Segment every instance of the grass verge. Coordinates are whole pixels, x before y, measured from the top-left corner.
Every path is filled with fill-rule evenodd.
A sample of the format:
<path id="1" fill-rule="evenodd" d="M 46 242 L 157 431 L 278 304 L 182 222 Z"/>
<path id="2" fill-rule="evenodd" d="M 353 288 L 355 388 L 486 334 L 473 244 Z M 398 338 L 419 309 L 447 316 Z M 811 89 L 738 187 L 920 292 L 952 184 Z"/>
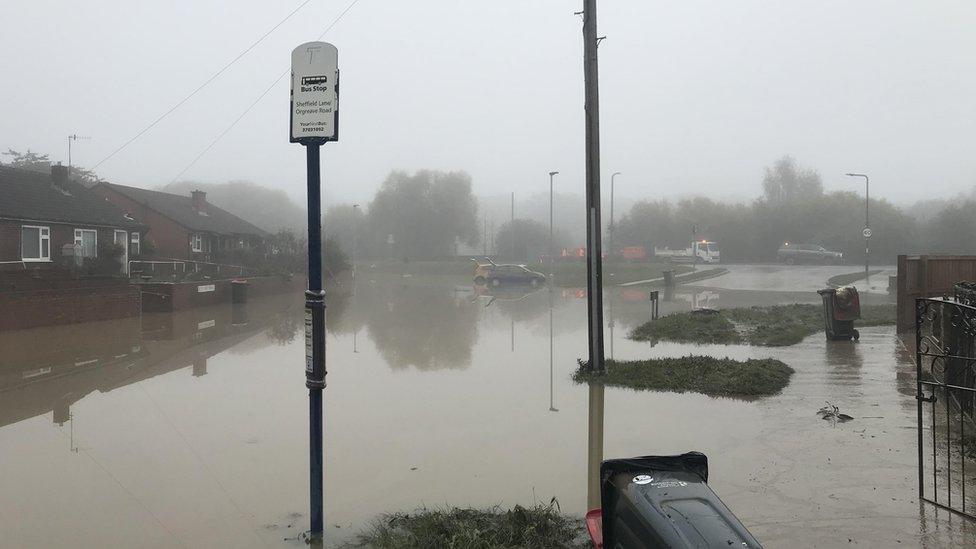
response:
<path id="1" fill-rule="evenodd" d="M 370 261 L 364 260 L 357 262 L 357 276 L 372 278 L 408 278 L 419 282 L 430 281 L 439 283 L 462 284 L 473 284 L 474 261 L 466 260 L 419 261 Z M 632 263 L 604 263 L 604 278 L 607 285 L 624 283 L 661 277 L 664 270 L 671 269 L 678 275 L 692 271 L 691 267 L 686 265 L 674 265 L 664 262 Z M 586 286 L 586 263 L 581 261 L 563 261 L 554 263 L 554 278 L 557 286 Z M 548 274 L 548 264 L 540 264 L 536 261 L 528 263 L 526 267 L 544 274 Z M 499 259 L 497 263 L 507 263 Z"/>
<path id="2" fill-rule="evenodd" d="M 485 510 L 466 508 L 420 509 L 412 513 L 396 513 L 381 516 L 352 542 L 343 546 L 350 548 L 365 547 L 383 549 L 427 549 L 432 548 L 455 549 L 514 549 L 529 548 L 552 549 L 581 548 L 591 547 L 583 519 L 564 516 L 554 498 L 548 505 L 539 504 L 528 508 L 517 505 L 508 511 L 497 507 Z"/>
<path id="3" fill-rule="evenodd" d="M 600 383 L 610 386 L 626 387 L 639 390 L 651 390 L 677 392 L 695 392 L 713 396 L 766 396 L 778 393 L 787 385 L 795 370 L 777 359 L 752 359 L 741 361 L 728 358 L 721 359 L 707 356 L 690 355 L 685 357 L 627 361 L 608 360 L 606 364 L 607 370 L 605 374 L 594 374 L 587 371 L 583 361 L 572 378 L 578 383 Z"/>
<path id="4" fill-rule="evenodd" d="M 824 330 L 823 310 L 821 305 L 803 304 L 725 309 L 712 314 L 696 312 L 675 313 L 641 325 L 631 332 L 630 338 L 640 341 L 654 341 L 663 340 L 681 342 L 725 344 L 747 344 L 761 346 L 786 346 L 798 343 L 807 336 Z M 863 327 L 895 324 L 896 309 L 893 304 L 862 306 L 860 320 L 855 321 L 856 326 Z"/>
<path id="5" fill-rule="evenodd" d="M 679 285 L 714 278 L 726 274 L 728 270 L 724 268 L 714 268 L 702 270 L 692 270 L 691 267 L 683 265 L 675 269 L 675 284 Z M 646 279 L 633 281 L 619 280 L 614 280 L 612 283 L 623 286 L 658 287 L 664 287 L 663 275 L 663 273 L 651 280 Z"/>

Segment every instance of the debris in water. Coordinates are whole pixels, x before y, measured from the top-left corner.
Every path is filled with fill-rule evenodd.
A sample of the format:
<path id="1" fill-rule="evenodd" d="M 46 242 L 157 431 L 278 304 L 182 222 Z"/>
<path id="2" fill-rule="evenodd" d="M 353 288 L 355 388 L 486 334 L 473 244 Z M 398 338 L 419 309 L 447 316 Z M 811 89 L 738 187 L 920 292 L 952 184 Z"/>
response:
<path id="1" fill-rule="evenodd" d="M 834 423 L 839 422 L 846 422 L 854 419 L 852 416 L 839 412 L 839 408 L 835 405 L 833 405 L 828 401 L 825 406 L 818 410 L 817 414 L 824 420 L 828 420 Z"/>

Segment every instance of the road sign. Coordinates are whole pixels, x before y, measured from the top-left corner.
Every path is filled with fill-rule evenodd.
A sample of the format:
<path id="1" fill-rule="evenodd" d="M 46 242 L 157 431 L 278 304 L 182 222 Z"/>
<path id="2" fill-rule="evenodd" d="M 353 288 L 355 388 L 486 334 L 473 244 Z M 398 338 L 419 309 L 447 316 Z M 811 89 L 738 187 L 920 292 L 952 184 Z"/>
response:
<path id="1" fill-rule="evenodd" d="M 338 141 L 338 84 L 339 74 L 337 62 L 338 52 L 334 45 L 324 42 L 310 42 L 301 45 L 293 50 L 291 66 L 291 85 L 290 142 L 327 141 Z"/>
<path id="2" fill-rule="evenodd" d="M 869 227 L 865 227 L 862 231 L 862 234 L 864 238 L 870 238 L 872 235 L 872 231 Z"/>

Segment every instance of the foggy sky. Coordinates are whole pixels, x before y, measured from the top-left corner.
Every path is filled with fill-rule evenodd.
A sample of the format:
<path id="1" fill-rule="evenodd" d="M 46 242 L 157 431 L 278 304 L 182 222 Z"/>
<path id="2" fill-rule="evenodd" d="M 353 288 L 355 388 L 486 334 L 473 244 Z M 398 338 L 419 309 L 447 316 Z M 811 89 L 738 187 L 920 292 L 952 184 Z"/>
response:
<path id="1" fill-rule="evenodd" d="M 718 198 L 749 199 L 759 195 L 763 168 L 785 153 L 820 171 L 827 189 L 863 189 L 861 182 L 843 177 L 845 171 L 870 173 L 873 195 L 901 202 L 965 191 L 976 183 L 976 62 L 976 4 L 971 1 L 695 1 L 601 0 L 599 4 L 600 60 L 604 187 L 618 170 L 617 195 L 633 197 L 705 194 Z M 477 195 L 548 191 L 548 170 L 559 170 L 562 191 L 583 193 L 583 102 L 580 3 L 561 0 L 504 1 L 362 0 L 323 39 L 338 45 L 341 74 L 339 142 L 325 146 L 323 183 L 330 197 L 366 202 L 391 169 L 464 169 L 472 175 Z M 66 135 L 92 135 L 74 146 L 74 164 L 90 167 L 185 96 L 293 9 L 300 1 L 175 2 L 4 0 L 2 4 L 0 149 L 34 149 L 66 162 Z M 145 187 L 167 184 L 287 68 L 292 48 L 316 37 L 351 0 L 314 0 L 243 59 L 152 130 L 96 170 L 106 180 Z M 304 201 L 304 148 L 287 142 L 288 84 L 287 77 L 182 178 L 218 182 L 242 178 L 286 190 L 295 200 Z"/>

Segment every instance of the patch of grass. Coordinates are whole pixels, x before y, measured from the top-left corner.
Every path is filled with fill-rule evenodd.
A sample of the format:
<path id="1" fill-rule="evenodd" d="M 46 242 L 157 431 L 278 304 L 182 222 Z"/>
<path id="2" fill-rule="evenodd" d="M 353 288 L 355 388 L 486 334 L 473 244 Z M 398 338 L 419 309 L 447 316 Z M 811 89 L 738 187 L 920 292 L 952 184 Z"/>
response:
<path id="1" fill-rule="evenodd" d="M 837 275 L 830 277 L 827 281 L 827 285 L 831 287 L 839 287 L 851 285 L 852 283 L 866 278 L 864 271 L 860 271 L 856 272 Z M 881 273 L 883 270 L 868 270 L 868 276 L 872 276 Z"/>
<path id="2" fill-rule="evenodd" d="M 466 508 L 420 509 L 412 513 L 395 513 L 381 516 L 352 542 L 343 546 L 350 548 L 367 547 L 381 549 L 526 549 L 530 548 L 549 549 L 583 548 L 591 546 L 583 519 L 565 516 L 559 510 L 558 504 L 554 499 L 547 505 L 539 504 L 528 508 L 517 505 L 508 511 L 497 507 L 485 510 Z"/>
<path id="3" fill-rule="evenodd" d="M 624 387 L 640 390 L 651 390 L 675 392 L 694 392 L 716 396 L 766 396 L 778 393 L 788 384 L 794 370 L 783 362 L 773 359 L 752 359 L 741 361 L 728 358 L 721 359 L 707 356 L 690 355 L 685 357 L 627 361 L 608 360 L 606 374 L 594 374 L 587 371 L 586 364 L 582 362 L 572 378 L 578 383 L 601 383 L 605 385 Z"/>
<path id="4" fill-rule="evenodd" d="M 798 343 L 807 336 L 824 330 L 823 310 L 821 305 L 805 304 L 786 305 L 725 309 L 714 314 L 688 313 L 675 313 L 637 327 L 630 335 L 632 339 L 643 341 L 664 340 L 682 342 L 730 344 L 743 343 L 760 346 L 786 346 Z M 855 321 L 855 326 L 864 327 L 895 324 L 896 312 L 894 304 L 861 306 L 861 319 Z"/>
<path id="5" fill-rule="evenodd" d="M 668 315 L 642 325 L 632 331 L 630 337 L 639 341 L 651 341 L 664 340 L 680 342 L 686 342 L 728 344 L 741 342 L 741 338 L 732 322 L 723 314 L 676 313 Z"/>

